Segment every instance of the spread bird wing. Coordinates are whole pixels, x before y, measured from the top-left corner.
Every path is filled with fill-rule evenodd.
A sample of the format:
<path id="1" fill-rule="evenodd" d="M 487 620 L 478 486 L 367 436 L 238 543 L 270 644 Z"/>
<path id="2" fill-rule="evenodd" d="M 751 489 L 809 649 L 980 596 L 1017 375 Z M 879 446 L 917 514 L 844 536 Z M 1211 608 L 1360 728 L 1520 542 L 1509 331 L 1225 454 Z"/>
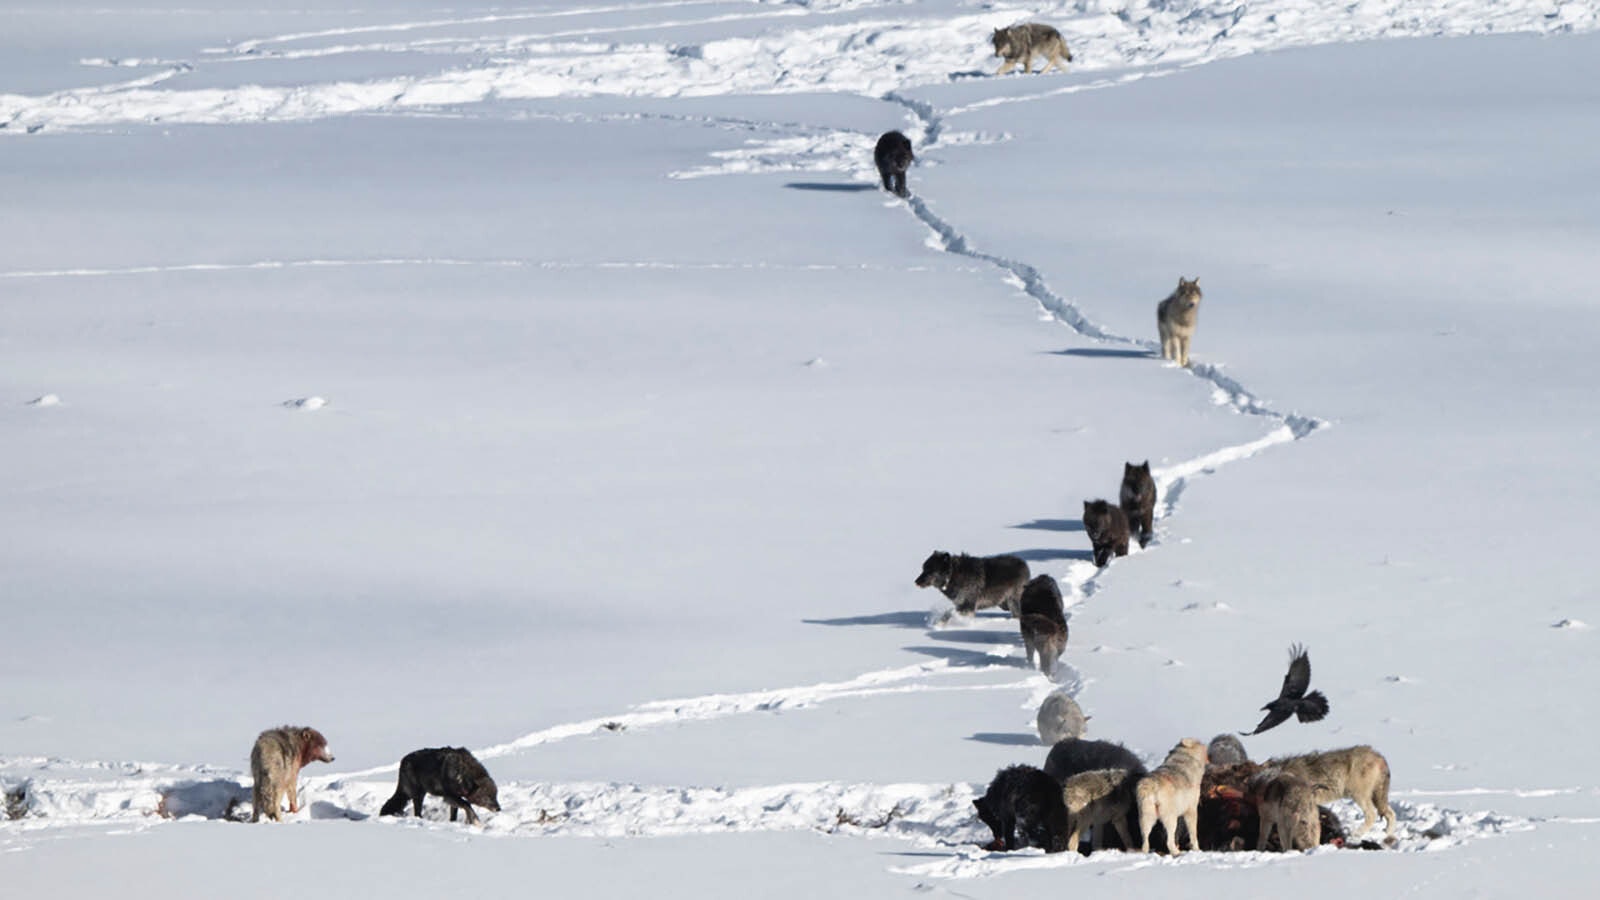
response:
<path id="1" fill-rule="evenodd" d="M 1240 733 L 1245 736 L 1250 736 L 1258 734 L 1277 726 L 1288 719 L 1292 713 L 1292 706 L 1280 708 L 1275 704 L 1263 708 L 1269 710 L 1267 714 L 1256 727 L 1254 731 Z"/>
<path id="2" fill-rule="evenodd" d="M 1311 674 L 1308 652 L 1299 644 L 1290 647 L 1290 664 L 1279 695 L 1280 699 L 1299 699 L 1304 695 L 1310 684 Z"/>

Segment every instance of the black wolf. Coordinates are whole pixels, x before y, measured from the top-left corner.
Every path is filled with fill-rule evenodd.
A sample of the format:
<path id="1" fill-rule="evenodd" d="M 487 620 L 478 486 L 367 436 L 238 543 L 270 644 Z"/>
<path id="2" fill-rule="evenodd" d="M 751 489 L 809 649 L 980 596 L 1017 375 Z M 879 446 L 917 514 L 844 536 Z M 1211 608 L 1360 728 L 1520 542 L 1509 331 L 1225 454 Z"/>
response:
<path id="1" fill-rule="evenodd" d="M 880 137 L 875 147 L 874 158 L 884 188 L 903 198 L 908 196 L 906 185 L 906 173 L 915 158 L 910 140 L 900 131 L 889 131 Z"/>
<path id="2" fill-rule="evenodd" d="M 1073 775 L 1100 769 L 1126 769 L 1138 775 L 1147 773 L 1144 764 L 1132 751 L 1120 744 L 1106 741 L 1077 739 L 1068 739 L 1056 743 L 1048 753 L 1044 766 L 1044 771 L 1059 782 L 1064 782 Z"/>
<path id="3" fill-rule="evenodd" d="M 1064 604 L 1056 579 L 1048 574 L 1031 579 L 1024 587 L 1019 600 L 1020 612 L 1019 625 L 1030 665 L 1034 662 L 1036 654 L 1039 667 L 1043 675 L 1051 676 L 1068 640 L 1068 627 L 1064 613 Z"/>
<path id="4" fill-rule="evenodd" d="M 1066 850 L 1069 825 L 1061 784 L 1040 770 L 1030 766 L 1018 765 L 999 770 L 983 796 L 973 801 L 980 819 L 990 828 L 994 836 L 993 848 L 1009 851 L 1028 846 L 1039 847 L 1050 853 Z"/>
<path id="5" fill-rule="evenodd" d="M 1128 555 L 1130 535 L 1128 521 L 1121 508 L 1111 505 L 1105 500 L 1084 501 L 1083 522 L 1092 543 L 1094 563 L 1100 567 L 1107 566 L 1113 554 L 1120 557 Z"/>
<path id="6" fill-rule="evenodd" d="M 967 614 L 990 607 L 1004 606 L 1014 615 L 1019 615 L 1018 602 L 1023 588 L 1031 574 L 1027 563 L 1019 557 L 1006 555 L 982 558 L 936 551 L 925 562 L 916 583 L 918 587 L 936 587 L 955 604 L 957 611 Z"/>
<path id="7" fill-rule="evenodd" d="M 1119 496 L 1120 506 L 1131 528 L 1137 528 L 1137 538 L 1141 548 L 1147 546 L 1153 534 L 1153 513 L 1157 495 L 1156 485 L 1151 475 L 1148 459 L 1141 465 L 1137 466 L 1126 462 Z"/>
<path id="8" fill-rule="evenodd" d="M 400 762 L 397 790 L 381 808 L 380 815 L 401 814 L 408 799 L 411 803 L 414 815 L 421 815 L 424 797 L 429 794 L 441 796 L 450 807 L 450 821 L 457 821 L 457 810 L 465 810 L 468 825 L 479 824 L 472 805 L 499 812 L 496 784 L 478 760 L 466 748 L 422 748 L 407 754 Z"/>

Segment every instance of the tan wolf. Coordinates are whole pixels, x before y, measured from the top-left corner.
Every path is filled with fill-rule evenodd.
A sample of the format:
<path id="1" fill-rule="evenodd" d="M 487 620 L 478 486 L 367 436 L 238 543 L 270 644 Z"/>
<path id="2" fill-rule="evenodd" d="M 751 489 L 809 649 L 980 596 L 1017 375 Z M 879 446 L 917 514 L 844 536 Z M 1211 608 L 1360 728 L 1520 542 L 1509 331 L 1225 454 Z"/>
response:
<path id="1" fill-rule="evenodd" d="M 994 30 L 991 38 L 996 56 L 1000 56 L 1005 60 L 996 75 L 1004 75 L 1021 63 L 1025 72 L 1031 73 L 1032 60 L 1036 53 L 1046 56 L 1047 63 L 1040 73 L 1049 71 L 1053 67 L 1065 71 L 1065 62 L 1071 62 L 1073 58 L 1060 33 L 1053 27 L 1038 23 L 1024 23 Z"/>
<path id="2" fill-rule="evenodd" d="M 1394 836 L 1396 817 L 1389 803 L 1390 769 L 1386 759 L 1369 745 L 1359 745 L 1341 749 L 1270 760 L 1266 765 L 1300 776 L 1312 784 L 1318 803 L 1344 798 L 1354 799 L 1364 815 L 1364 823 L 1358 834 L 1364 834 L 1376 824 L 1377 816 L 1381 815 L 1386 823 L 1386 836 Z"/>
<path id="3" fill-rule="evenodd" d="M 1131 848 L 1133 844 L 1126 823 L 1133 806 L 1135 786 L 1141 776 L 1127 769 L 1101 769 L 1079 773 L 1068 778 L 1063 785 L 1063 797 L 1068 813 L 1067 851 L 1076 853 L 1082 833 L 1093 828 L 1095 849 L 1105 848 L 1104 828 L 1113 825 L 1125 848 Z"/>
<path id="4" fill-rule="evenodd" d="M 1189 364 L 1189 345 L 1197 323 L 1198 307 L 1203 296 L 1197 279 L 1187 280 L 1180 277 L 1178 288 L 1158 305 L 1158 327 L 1164 359 L 1173 360 L 1186 368 Z"/>
<path id="5" fill-rule="evenodd" d="M 334 758 L 329 751 L 326 740 L 316 728 L 284 726 L 262 732 L 253 746 L 250 759 L 254 784 L 251 822 L 256 822 L 264 815 L 275 821 L 281 821 L 280 800 L 287 794 L 290 813 L 298 812 L 297 781 L 300 768 L 312 761 L 332 762 Z"/>
<path id="6" fill-rule="evenodd" d="M 1198 811 L 1201 784 L 1208 758 L 1205 744 L 1193 738 L 1183 738 L 1173 749 L 1162 764 L 1138 781 L 1136 795 L 1140 815 L 1141 851 L 1150 852 L 1150 834 L 1156 822 L 1161 822 L 1165 828 L 1171 855 L 1180 854 L 1177 826 L 1180 819 L 1186 822 L 1191 849 L 1198 849 Z"/>
<path id="7" fill-rule="evenodd" d="M 1267 849 L 1270 834 L 1276 826 L 1279 846 L 1283 851 L 1316 849 L 1321 843 L 1321 823 L 1316 801 L 1315 787 L 1298 774 L 1269 767 L 1252 776 L 1247 783 L 1247 790 L 1256 803 L 1260 819 L 1260 826 L 1256 850 L 1263 851 Z"/>

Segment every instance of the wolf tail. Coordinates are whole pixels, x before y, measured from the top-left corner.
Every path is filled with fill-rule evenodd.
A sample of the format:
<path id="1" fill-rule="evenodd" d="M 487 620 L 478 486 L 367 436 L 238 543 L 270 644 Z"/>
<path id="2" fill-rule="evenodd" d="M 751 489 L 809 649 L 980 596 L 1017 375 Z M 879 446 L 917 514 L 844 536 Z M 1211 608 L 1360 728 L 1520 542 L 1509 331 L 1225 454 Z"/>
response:
<path id="1" fill-rule="evenodd" d="M 384 816 L 401 814 L 408 798 L 402 790 L 397 789 L 394 795 L 385 802 L 380 811 L 380 815 Z"/>
<path id="2" fill-rule="evenodd" d="M 1296 705 L 1295 713 L 1299 721 L 1304 723 L 1320 721 L 1328 714 L 1330 707 L 1328 700 L 1320 691 L 1312 691 L 1304 696 Z"/>

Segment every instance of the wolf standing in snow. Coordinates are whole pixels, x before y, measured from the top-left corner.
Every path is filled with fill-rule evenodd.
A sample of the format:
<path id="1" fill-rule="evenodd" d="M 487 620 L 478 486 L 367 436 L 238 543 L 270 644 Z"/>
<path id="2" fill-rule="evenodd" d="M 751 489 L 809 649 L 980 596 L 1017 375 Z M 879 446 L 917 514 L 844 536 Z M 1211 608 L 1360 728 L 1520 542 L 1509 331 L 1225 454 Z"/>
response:
<path id="1" fill-rule="evenodd" d="M 910 140 L 900 131 L 891 131 L 882 135 L 877 142 L 874 153 L 874 160 L 885 189 L 903 198 L 908 197 L 908 191 L 906 185 L 906 173 L 915 158 Z"/>
<path id="2" fill-rule="evenodd" d="M 1119 494 L 1119 504 L 1131 529 L 1136 529 L 1138 542 L 1142 549 L 1147 546 L 1153 534 L 1153 513 L 1157 497 L 1157 489 L 1150 470 L 1149 460 L 1137 466 L 1125 462 L 1124 474 Z"/>
<path id="3" fill-rule="evenodd" d="M 1067 815 L 1060 783 L 1038 769 L 1030 766 L 1018 765 L 1000 770 L 983 796 L 973 801 L 981 821 L 989 827 L 994 836 L 992 848 L 1009 851 L 1028 846 L 1039 847 L 1050 853 L 1065 851 L 1068 827 Z"/>
<path id="4" fill-rule="evenodd" d="M 1024 587 L 1019 600 L 1020 613 L 1019 624 L 1029 664 L 1033 664 L 1036 656 L 1040 671 L 1049 678 L 1052 674 L 1068 640 L 1068 627 L 1064 613 L 1064 604 L 1056 579 L 1048 574 L 1031 579 Z"/>
<path id="5" fill-rule="evenodd" d="M 992 607 L 1003 606 L 1015 616 L 1019 614 L 1018 604 L 1021 593 L 1031 574 L 1027 563 L 1019 557 L 1007 555 L 979 558 L 963 554 L 955 555 L 942 551 L 934 551 L 926 561 L 915 583 L 918 588 L 935 587 L 954 603 L 958 612 L 965 614 Z"/>
<path id="6" fill-rule="evenodd" d="M 402 813 L 407 801 L 411 803 L 414 815 L 420 816 L 425 795 L 441 796 L 450 807 L 450 821 L 456 821 L 458 810 L 465 810 L 468 825 L 478 825 L 478 819 L 473 810 L 474 805 L 499 813 L 497 786 L 480 762 L 465 748 L 422 748 L 407 754 L 400 762 L 397 790 L 381 808 L 380 815 L 394 815 Z"/>
<path id="7" fill-rule="evenodd" d="M 1178 286 L 1173 293 L 1158 304 L 1158 329 L 1162 346 L 1163 359 L 1173 360 L 1183 367 L 1189 367 L 1189 345 L 1197 323 L 1198 309 L 1202 296 L 1197 279 L 1187 280 L 1180 277 Z"/>
<path id="8" fill-rule="evenodd" d="M 1080 839 L 1085 831 L 1093 829 L 1095 849 L 1106 849 L 1108 844 L 1105 832 L 1106 825 L 1113 826 L 1121 840 L 1121 847 L 1132 847 L 1132 841 L 1127 822 L 1133 807 L 1135 785 L 1142 774 L 1126 769 L 1100 769 L 1076 774 L 1063 782 L 1063 800 L 1067 809 L 1069 825 L 1067 851 L 1077 852 Z"/>
<path id="9" fill-rule="evenodd" d="M 1247 782 L 1248 793 L 1256 801 L 1260 823 L 1256 851 L 1267 850 L 1270 836 L 1276 828 L 1280 849 L 1284 852 L 1315 849 L 1321 842 L 1321 823 L 1313 786 L 1297 774 L 1280 769 L 1267 768 L 1258 773 Z"/>
<path id="10" fill-rule="evenodd" d="M 1113 506 L 1103 499 L 1084 502 L 1082 519 L 1093 548 L 1093 560 L 1096 566 L 1103 567 L 1108 564 L 1113 554 L 1120 557 L 1128 555 L 1130 535 L 1127 517 L 1119 507 Z"/>
<path id="11" fill-rule="evenodd" d="M 1017 66 L 1020 60 L 1026 74 L 1031 72 L 1032 59 L 1036 53 L 1046 56 L 1047 65 L 1041 70 L 1041 74 L 1053 68 L 1065 69 L 1065 63 L 1072 61 L 1073 57 L 1059 32 L 1054 27 L 1039 23 L 1026 23 L 993 30 L 991 38 L 995 54 L 1005 60 L 996 75 L 1004 75 Z"/>
<path id="12" fill-rule="evenodd" d="M 316 728 L 284 726 L 262 732 L 253 746 L 250 759 L 253 782 L 253 800 L 251 821 L 256 822 L 264 815 L 275 821 L 281 821 L 280 799 L 287 793 L 290 814 L 298 812 L 297 781 L 300 768 L 313 761 L 332 762 L 334 758 L 329 751 L 326 740 Z"/>
<path id="13" fill-rule="evenodd" d="M 1158 821 L 1164 826 L 1170 853 L 1175 856 L 1180 853 L 1177 826 L 1180 819 L 1186 823 L 1191 850 L 1199 848 L 1198 813 L 1201 785 L 1208 760 L 1206 745 L 1193 738 L 1184 738 L 1173 749 L 1162 764 L 1139 780 L 1136 789 L 1141 835 L 1141 852 L 1150 852 L 1150 832 Z"/>
<path id="14" fill-rule="evenodd" d="M 1078 704 L 1064 689 L 1058 689 L 1047 696 L 1038 710 L 1036 722 L 1041 741 L 1048 746 L 1064 740 L 1081 738 L 1086 731 L 1087 718 Z"/>
<path id="15" fill-rule="evenodd" d="M 1364 815 L 1364 823 L 1357 835 L 1364 834 L 1374 826 L 1379 815 L 1385 820 L 1387 836 L 1393 836 L 1395 828 L 1395 815 L 1389 804 L 1390 770 L 1386 758 L 1368 745 L 1359 745 L 1342 749 L 1269 760 L 1267 765 L 1301 777 L 1313 785 L 1318 803 L 1347 797 L 1354 800 Z"/>

